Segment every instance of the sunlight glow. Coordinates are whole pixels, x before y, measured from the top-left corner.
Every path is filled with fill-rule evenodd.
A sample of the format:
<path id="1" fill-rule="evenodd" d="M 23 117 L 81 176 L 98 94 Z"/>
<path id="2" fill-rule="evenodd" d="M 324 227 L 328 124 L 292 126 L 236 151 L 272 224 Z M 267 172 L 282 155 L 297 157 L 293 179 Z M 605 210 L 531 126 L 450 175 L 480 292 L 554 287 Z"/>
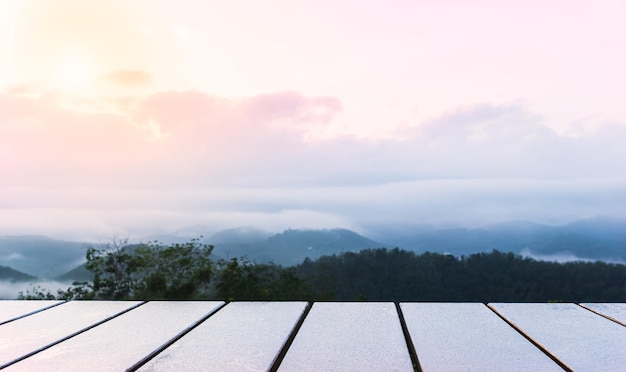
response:
<path id="1" fill-rule="evenodd" d="M 56 77 L 55 75 L 56 88 L 61 90 L 74 92 L 86 89 L 94 79 L 94 73 L 92 64 L 85 58 L 78 55 L 74 55 L 61 60 L 56 69 Z"/>

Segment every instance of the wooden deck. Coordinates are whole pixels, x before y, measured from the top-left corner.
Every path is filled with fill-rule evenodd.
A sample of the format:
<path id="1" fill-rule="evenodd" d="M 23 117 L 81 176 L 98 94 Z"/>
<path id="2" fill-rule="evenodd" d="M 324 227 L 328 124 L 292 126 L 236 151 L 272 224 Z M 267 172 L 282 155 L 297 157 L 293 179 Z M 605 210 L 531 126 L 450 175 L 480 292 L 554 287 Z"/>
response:
<path id="1" fill-rule="evenodd" d="M 177 301 L 124 302 L 120 301 L 0 301 L 0 368 L 9 371 L 255 371 L 269 370 L 290 371 L 528 371 L 574 370 L 579 371 L 626 371 L 626 303 L 605 304 L 537 303 L 414 303 L 368 302 L 259 302 Z"/>

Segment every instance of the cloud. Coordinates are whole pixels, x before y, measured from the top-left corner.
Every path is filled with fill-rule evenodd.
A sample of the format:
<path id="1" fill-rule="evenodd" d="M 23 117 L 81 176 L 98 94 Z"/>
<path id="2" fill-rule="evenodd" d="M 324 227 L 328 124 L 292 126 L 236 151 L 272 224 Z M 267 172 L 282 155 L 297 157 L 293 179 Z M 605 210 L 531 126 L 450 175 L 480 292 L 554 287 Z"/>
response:
<path id="1" fill-rule="evenodd" d="M 480 178 L 523 177 L 548 179 L 600 177 L 609 177 L 616 174 L 623 174 L 625 166 L 614 161 L 618 157 L 626 155 L 626 150 L 617 144 L 625 137 L 624 126 L 605 126 L 603 131 L 583 137 L 568 137 L 560 135 L 546 126 L 541 116 L 528 110 L 523 103 L 514 102 L 507 104 L 483 104 L 461 107 L 422 124 L 406 130 L 402 135 L 405 139 L 401 145 L 406 156 L 411 156 L 420 162 L 419 168 L 430 177 Z"/>
<path id="2" fill-rule="evenodd" d="M 287 124 L 318 124 L 316 123 L 328 124 L 342 109 L 342 104 L 338 99 L 331 97 L 317 97 L 309 98 L 295 92 L 282 92 L 280 93 L 260 95 L 246 101 L 244 105 L 245 115 L 249 118 L 261 118 L 267 121 L 283 121 L 288 120 Z"/>
<path id="3" fill-rule="evenodd" d="M 34 86 L 33 86 L 29 84 L 17 84 L 19 85 L 14 85 L 7 88 L 6 90 L 6 94 L 11 96 L 30 95 L 31 95 L 37 92 L 37 91 Z"/>
<path id="4" fill-rule="evenodd" d="M 308 135 L 324 128 L 341 109 L 341 103 L 336 99 L 328 97 L 307 97 L 295 92 L 285 92 L 234 99 L 226 99 L 209 95 L 202 92 L 189 91 L 185 92 L 165 92 L 152 95 L 141 101 L 132 115 L 134 121 L 140 125 L 154 124 L 164 136 L 163 141 L 167 146 L 163 155 L 165 164 L 177 163 L 176 168 L 198 182 L 207 181 L 211 183 L 263 182 L 263 179 L 282 179 L 302 176 L 295 174 L 280 174 L 291 171 L 288 167 L 307 161 L 310 147 L 305 141 Z M 202 172 L 197 172 L 199 166 Z"/>
<path id="5" fill-rule="evenodd" d="M 533 253 L 531 249 L 525 248 L 521 251 L 521 255 L 525 258 L 530 258 L 535 260 L 544 261 L 556 262 L 560 263 L 575 262 L 593 262 L 598 260 L 583 257 L 579 257 L 570 252 L 564 251 L 560 253 L 547 255 L 537 254 Z"/>
<path id="6" fill-rule="evenodd" d="M 235 99 L 227 99 L 196 91 L 162 92 L 128 102 L 117 112 L 82 112 L 60 107 L 53 98 L 0 95 L 0 113 L 4 119 L 0 124 L 0 163 L 5 175 L 14 175 L 12 184 L 40 182 L 51 183 L 69 177 L 75 181 L 96 185 L 134 184 L 139 187 L 151 185 L 186 187 L 204 187 L 213 185 L 322 186 L 367 185 L 434 179 L 574 179 L 609 178 L 626 172 L 626 165 L 616 159 L 626 158 L 626 148 L 622 145 L 626 130 L 622 125 L 607 126 L 584 137 L 564 137 L 543 125 L 541 116 L 530 111 L 522 103 L 483 104 L 455 109 L 420 125 L 403 129 L 396 137 L 401 139 L 361 140 L 355 137 L 315 138 L 314 134 L 325 129 L 343 109 L 340 100 L 330 97 L 307 97 L 295 92 L 282 92 Z"/>
<path id="7" fill-rule="evenodd" d="M 307 97 L 295 92 L 282 92 L 235 99 L 226 99 L 196 91 L 175 92 L 175 91 L 153 94 L 140 101 L 139 109 L 135 113 L 135 118 L 139 120 L 154 119 L 167 132 L 189 134 L 189 131 L 216 134 L 255 134 L 248 131 L 269 131 L 273 128 L 275 132 L 306 131 L 309 125 L 319 125 L 328 124 L 342 109 L 340 100 L 330 97 Z M 256 137 L 251 135 L 252 140 Z"/>
<path id="8" fill-rule="evenodd" d="M 56 295 L 58 290 L 66 290 L 71 286 L 67 283 L 51 281 L 18 282 L 4 281 L 0 281 L 0 300 L 9 300 L 16 299 L 20 293 L 26 294 L 27 291 L 39 289 L 50 292 Z"/>
<path id="9" fill-rule="evenodd" d="M 162 92 L 128 102 L 117 112 L 80 112 L 60 107 L 49 97 L 34 98 L 7 94 L 0 95 L 0 113 L 4 119 L 0 124 L 0 163 L 6 174 L 14 175 L 16 185 L 26 174 L 48 183 L 68 177 L 95 185 L 123 183 L 140 186 L 151 184 L 205 187 L 212 185 L 315 185 L 319 186 L 380 184 L 431 179 L 494 179 L 502 178 L 567 179 L 608 178 L 626 172 L 626 165 L 616 159 L 626 158 L 626 149 L 622 145 L 626 132 L 622 125 L 607 126 L 584 137 L 563 137 L 543 125 L 541 116 L 531 112 L 521 103 L 483 104 L 455 109 L 420 125 L 403 129 L 396 137 L 401 139 L 362 140 L 346 136 L 311 140 L 311 135 L 326 128 L 343 109 L 340 100 L 330 97 L 307 97 L 295 92 L 281 92 L 237 99 L 227 99 L 196 91 Z M 31 185 L 28 176 L 23 181 Z"/>
<path id="10" fill-rule="evenodd" d="M 531 140 L 538 137 L 553 138 L 556 134 L 541 124 L 541 117 L 528 111 L 520 101 L 506 104 L 495 104 L 483 103 L 470 106 L 459 107 L 443 114 L 436 118 L 418 127 L 418 131 L 427 141 L 436 141 L 441 139 L 471 142 L 484 142 L 496 140 L 500 142 L 515 142 L 521 140 Z"/>
<path id="11" fill-rule="evenodd" d="M 20 253 L 14 252 L 12 253 L 4 256 L 0 256 L 2 259 L 2 261 L 9 261 L 22 260 L 26 258 L 25 256 Z"/>
<path id="12" fill-rule="evenodd" d="M 141 70 L 118 70 L 105 75 L 102 77 L 109 82 L 119 85 L 132 87 L 137 86 L 142 86 L 149 85 L 152 81 L 152 76 L 148 72 Z"/>
<path id="13" fill-rule="evenodd" d="M 79 111 L 62 106 L 53 96 L 27 97 L 8 94 L 0 95 L 0 115 L 4 118 L 0 124 L 0 168 L 15 185 L 22 183 L 29 185 L 41 182 L 53 184 L 78 182 L 91 184 L 146 183 L 157 182 L 183 184 L 202 178 L 226 182 L 235 175 L 258 167 L 270 178 L 275 177 L 272 168 L 278 166 L 288 152 L 297 157 L 306 134 L 328 123 L 341 106 L 338 100 L 325 97 L 306 97 L 296 93 L 279 93 L 239 99 L 226 99 L 199 92 L 162 92 L 119 105 L 117 111 Z"/>
<path id="14" fill-rule="evenodd" d="M 106 174 L 118 170 L 124 171 L 140 164 L 145 164 L 145 149 L 150 143 L 148 136 L 145 132 L 129 123 L 123 116 L 111 113 L 100 113 L 78 112 L 60 107 L 52 96 L 28 97 L 1 95 L 0 101 L 0 169 L 5 176 L 4 185 L 61 184 L 65 181 L 74 182 L 95 177 L 95 181 L 102 181 Z"/>
<path id="15" fill-rule="evenodd" d="M 147 235 L 172 233 L 190 226 L 199 225 L 206 226 L 197 232 L 206 236 L 220 229 L 249 225 L 275 232 L 288 228 L 321 228 L 344 227 L 368 234 L 390 227 L 409 229 L 422 224 L 438 226 L 460 225 L 473 227 L 510 220 L 525 220 L 553 224 L 602 215 L 614 217 L 625 217 L 623 206 L 626 201 L 626 177 L 600 180 L 460 179 L 425 180 L 371 185 L 333 186 L 290 186 L 274 187 L 249 185 L 221 187 L 180 187 L 173 189 L 145 186 L 141 188 L 93 188 L 89 187 L 48 190 L 44 188 L 26 190 L 27 194 L 15 206 L 0 208 L 0 235 L 13 234 L 42 234 L 80 241 L 105 241 L 115 234 L 138 239 Z M 5 195 L 17 195 L 10 190 L 4 190 Z"/>
<path id="16" fill-rule="evenodd" d="M 132 235 L 178 229 L 199 223 L 219 227 L 249 225 L 270 228 L 337 226 L 368 230 L 377 224 L 398 225 L 454 223 L 476 225 L 514 219 L 526 219 L 543 222 L 561 222 L 598 215 L 624 216 L 621 206 L 626 202 L 626 168 L 625 125 L 613 124 L 579 137 L 564 137 L 545 126 L 541 115 L 530 110 L 521 101 L 502 104 L 486 103 L 454 109 L 419 125 L 403 128 L 393 139 L 363 140 L 355 136 L 319 137 L 312 135 L 327 128 L 344 110 L 341 101 L 332 97 L 309 97 L 296 92 L 282 92 L 232 99 L 195 91 L 169 91 L 131 99 L 114 112 L 84 112 L 59 106 L 52 97 L 0 94 L 0 171 L 4 178 L 0 190 L 0 217 L 6 234 L 9 230 L 32 234 L 53 231 L 84 238 L 87 230 L 101 237 L 122 231 Z"/>

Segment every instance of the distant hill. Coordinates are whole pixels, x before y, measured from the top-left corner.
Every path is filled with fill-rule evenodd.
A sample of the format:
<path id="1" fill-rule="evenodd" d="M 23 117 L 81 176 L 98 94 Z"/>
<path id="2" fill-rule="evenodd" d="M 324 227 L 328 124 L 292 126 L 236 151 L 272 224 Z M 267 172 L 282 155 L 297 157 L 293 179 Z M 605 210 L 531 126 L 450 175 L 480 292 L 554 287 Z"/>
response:
<path id="1" fill-rule="evenodd" d="M 307 257 L 313 259 L 326 255 L 330 255 L 350 251 L 357 251 L 368 248 L 379 248 L 385 245 L 372 240 L 346 229 L 296 230 L 289 229 L 281 233 L 265 237 L 258 233 L 250 234 L 244 234 L 245 241 L 235 241 L 240 235 L 229 232 L 225 234 L 216 233 L 221 239 L 228 235 L 232 240 L 223 239 L 219 242 L 213 242 L 210 237 L 206 242 L 215 245 L 214 255 L 224 258 L 228 258 L 244 256 L 258 262 L 273 262 L 277 264 L 288 266 L 300 263 Z M 257 236 L 258 240 L 248 239 L 253 235 Z"/>
<path id="2" fill-rule="evenodd" d="M 406 234 L 402 236 L 390 236 L 388 241 L 403 249 L 419 252 L 431 251 L 459 255 L 466 255 L 477 252 L 487 252 L 494 249 L 504 252 L 511 252 L 519 254 L 540 256 L 555 256 L 559 255 L 572 256 L 582 259 L 600 260 L 614 262 L 626 262 L 626 220 L 603 218 L 577 221 L 563 226 L 554 226 L 544 225 L 528 222 L 514 222 L 497 224 L 473 229 L 461 228 L 423 231 L 413 234 Z"/>
<path id="3" fill-rule="evenodd" d="M 579 259 L 626 263 L 626 219 L 599 218 L 577 221 L 561 226 L 553 226 L 521 221 L 496 224 L 478 228 L 458 228 L 438 229 L 422 226 L 411 229 L 401 228 L 387 228 L 376 233 L 376 241 L 346 229 L 290 229 L 277 234 L 273 234 L 251 227 L 243 227 L 219 231 L 201 241 L 215 246 L 214 255 L 218 258 L 229 258 L 245 256 L 257 262 L 272 262 L 286 266 L 299 264 L 306 258 L 316 259 L 322 256 L 363 250 L 367 248 L 396 247 L 418 253 L 427 251 L 453 254 L 457 256 L 496 250 L 544 259 L 555 260 L 563 257 L 568 260 Z M 45 279 L 55 279 L 63 281 L 86 280 L 89 273 L 78 266 L 85 262 L 85 253 L 88 247 L 95 247 L 99 244 L 63 241 L 40 236 L 26 236 L 16 237 L 0 237 L 0 266 L 4 266 Z M 190 238 L 163 235 L 163 242 L 187 242 Z"/>
<path id="4" fill-rule="evenodd" d="M 38 279 L 31 275 L 15 270 L 10 267 L 4 266 L 0 266 L 0 281 L 18 282 L 31 281 Z"/>
<path id="5" fill-rule="evenodd" d="M 81 264 L 73 269 L 58 276 L 54 280 L 61 282 L 66 282 L 71 283 L 76 281 L 80 282 L 91 281 L 94 279 L 94 275 L 85 267 L 85 264 Z"/>
<path id="6" fill-rule="evenodd" d="M 41 278 L 51 279 L 75 267 L 81 262 L 85 260 L 85 254 L 88 247 L 95 244 L 57 240 L 42 236 L 2 236 L 0 239 L 0 265 L 4 265 L 9 266 L 17 270 L 29 273 Z"/>
<path id="7" fill-rule="evenodd" d="M 209 238 L 210 244 L 239 243 L 254 243 L 262 241 L 270 237 L 272 234 L 262 230 L 251 227 L 238 227 L 240 228 L 235 228 L 218 231 Z"/>
<path id="8" fill-rule="evenodd" d="M 208 238 L 203 239 L 204 243 L 215 245 L 213 253 L 216 258 L 222 258 L 245 257 L 256 262 L 273 262 L 280 265 L 289 266 L 299 264 L 307 257 L 314 259 L 324 255 L 330 255 L 350 251 L 359 251 L 363 249 L 383 247 L 383 244 L 371 240 L 349 230 L 343 229 L 315 230 L 287 230 L 278 234 L 273 234 L 257 229 L 249 227 L 243 227 L 219 231 Z M 94 278 L 83 263 L 53 278 L 59 282 L 90 281 Z"/>

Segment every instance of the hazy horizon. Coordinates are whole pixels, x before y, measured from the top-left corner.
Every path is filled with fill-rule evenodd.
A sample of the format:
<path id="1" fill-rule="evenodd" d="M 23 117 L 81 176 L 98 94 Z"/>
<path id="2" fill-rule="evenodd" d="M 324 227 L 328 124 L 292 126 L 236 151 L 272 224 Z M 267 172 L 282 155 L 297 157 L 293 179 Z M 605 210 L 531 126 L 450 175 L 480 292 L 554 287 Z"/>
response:
<path id="1" fill-rule="evenodd" d="M 246 225 L 277 232 L 288 228 L 346 228 L 366 234 L 376 226 L 474 226 L 520 220 L 556 225 L 598 216 L 626 218 L 626 112 L 622 90 L 626 83 L 626 24 L 622 20 L 626 4 L 611 0 L 589 3 L 522 1 L 403 1 L 360 3 L 321 0 L 313 3 L 273 0 L 258 3 L 185 0 L 170 2 L 107 0 L 7 0 L 0 2 L 0 178 L 0 235 L 45 235 L 63 239 L 96 241 L 118 236 L 166 234 L 197 225 L 211 226 L 216 230 Z"/>
<path id="2" fill-rule="evenodd" d="M 455 230 L 480 231 L 507 228 L 541 227 L 554 228 L 567 227 L 571 224 L 590 223 L 598 227 L 611 226 L 615 223 L 626 223 L 626 218 L 598 215 L 593 217 L 562 221 L 505 220 L 488 223 L 468 224 L 446 222 L 436 223 L 402 223 L 387 225 L 377 224 L 353 227 L 339 226 L 283 226 L 279 223 L 272 226 L 267 224 L 263 226 L 228 224 L 207 225 L 203 224 L 190 225 L 175 229 L 159 228 L 151 230 L 140 230 L 120 229 L 112 233 L 108 234 L 91 230 L 73 232 L 69 230 L 57 229 L 48 233 L 0 234 L 0 238 L 17 239 L 35 239 L 39 238 L 78 243 L 99 244 L 107 244 L 117 241 L 128 241 L 128 243 L 145 243 L 155 241 L 166 244 L 173 242 L 183 242 L 199 238 L 210 244 L 218 244 L 211 240 L 212 236 L 227 233 L 245 236 L 245 233 L 260 234 L 267 237 L 281 234 L 291 230 L 296 231 L 322 231 L 345 230 L 350 231 L 383 244 L 394 243 L 385 239 L 394 239 L 431 233 Z"/>

